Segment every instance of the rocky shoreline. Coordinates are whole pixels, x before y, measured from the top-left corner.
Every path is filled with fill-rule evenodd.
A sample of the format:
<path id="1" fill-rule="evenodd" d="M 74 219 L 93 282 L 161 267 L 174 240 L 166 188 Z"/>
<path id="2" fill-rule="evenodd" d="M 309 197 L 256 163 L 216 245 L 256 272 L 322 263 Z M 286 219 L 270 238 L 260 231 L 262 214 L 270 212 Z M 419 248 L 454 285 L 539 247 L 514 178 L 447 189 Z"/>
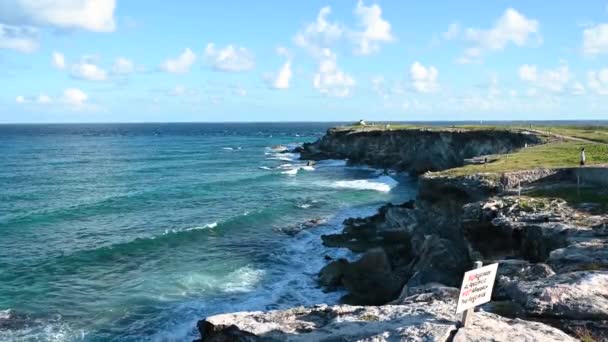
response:
<path id="1" fill-rule="evenodd" d="M 371 217 L 347 219 L 342 233 L 322 236 L 325 246 L 347 248 L 362 255 L 357 261 L 332 260 L 319 272 L 319 283 L 329 291 L 342 288 L 349 292 L 343 299 L 344 305 L 293 309 L 284 311 L 240 313 L 213 316 L 199 322 L 202 341 L 311 341 L 333 340 L 390 341 L 395 340 L 466 341 L 501 340 L 569 341 L 586 338 L 590 341 L 608 339 L 608 216 L 595 210 L 593 206 L 573 206 L 562 200 L 525 196 L 527 187 L 571 182 L 570 171 L 543 169 L 495 174 L 476 174 L 454 177 L 429 173 L 463 165 L 470 158 L 511 152 L 529 145 L 542 143 L 545 138 L 533 132 L 482 130 L 469 131 L 451 130 L 337 130 L 333 129 L 317 142 L 303 145 L 302 158 L 313 160 L 336 158 L 419 174 L 419 192 L 416 200 L 397 205 L 387 204 Z M 470 268 L 473 260 L 500 264 L 492 302 L 481 309 L 487 311 L 478 314 L 472 327 L 460 328 L 455 313 L 455 300 L 463 273 Z M 524 195 L 513 196 L 523 190 Z"/>

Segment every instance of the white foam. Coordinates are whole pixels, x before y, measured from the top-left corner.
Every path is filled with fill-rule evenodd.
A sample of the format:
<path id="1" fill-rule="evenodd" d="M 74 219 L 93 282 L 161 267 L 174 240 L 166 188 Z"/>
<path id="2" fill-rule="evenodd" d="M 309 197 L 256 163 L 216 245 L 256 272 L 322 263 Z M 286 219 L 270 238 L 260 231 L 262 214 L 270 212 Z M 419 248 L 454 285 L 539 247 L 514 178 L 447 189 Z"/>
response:
<path id="1" fill-rule="evenodd" d="M 373 179 L 354 180 L 346 181 L 338 181 L 333 183 L 332 186 L 339 188 L 344 188 L 360 190 L 371 190 L 383 192 L 388 192 L 398 184 L 396 180 L 389 176 L 380 176 L 380 177 Z"/>
<path id="2" fill-rule="evenodd" d="M 259 284 L 263 278 L 265 273 L 263 270 L 251 268 L 250 266 L 245 266 L 235 271 L 230 273 L 227 277 L 224 287 L 223 291 L 228 293 L 243 292 L 247 292 L 253 290 L 255 286 Z"/>
<path id="3" fill-rule="evenodd" d="M 267 152 L 268 151 L 275 152 L 279 152 L 288 151 L 288 147 L 281 145 L 276 145 L 278 146 L 270 147 L 266 147 Z"/>
<path id="4" fill-rule="evenodd" d="M 84 340 L 87 334 L 84 330 L 73 330 L 66 322 L 62 321 L 60 316 L 46 320 L 40 319 L 34 319 L 26 325 L 17 329 L 12 329 L 0 330 L 0 341 L 69 341 Z M 0 310 L 0 315 L 9 315 L 6 317 L 0 316 L 1 319 L 10 319 L 10 310 Z"/>
<path id="5" fill-rule="evenodd" d="M 230 150 L 231 151 L 235 149 L 231 147 L 224 147 L 221 149 L 226 150 Z"/>
<path id="6" fill-rule="evenodd" d="M 199 226 L 188 229 L 186 230 L 191 230 L 208 229 L 212 229 L 217 227 L 218 223 L 219 222 L 211 222 L 213 223 L 206 224 L 202 226 Z"/>
<path id="7" fill-rule="evenodd" d="M 213 223 L 209 223 L 202 226 L 198 226 L 182 229 L 169 229 L 165 230 L 164 235 L 181 232 L 188 231 L 198 230 L 211 229 L 216 228 L 218 224 L 218 222 L 211 222 Z"/>
<path id="8" fill-rule="evenodd" d="M 260 166 L 259 169 L 266 170 L 272 170 L 272 168 L 270 167 L 264 166 Z"/>
<path id="9" fill-rule="evenodd" d="M 277 167 L 279 169 L 292 169 L 294 168 L 293 164 L 287 163 L 286 164 L 282 164 Z"/>
<path id="10" fill-rule="evenodd" d="M 312 166 L 307 165 L 305 166 L 300 167 L 300 169 L 308 171 L 313 171 L 316 169 Z"/>
<path id="11" fill-rule="evenodd" d="M 318 161 L 316 164 L 319 166 L 328 167 L 342 167 L 347 165 L 346 160 L 331 159 L 327 159 L 327 160 Z"/>
<path id="12" fill-rule="evenodd" d="M 291 169 L 284 171 L 280 172 L 283 174 L 284 174 L 292 176 L 298 175 L 297 174 L 299 170 L 299 168 L 293 168 L 295 169 Z"/>
<path id="13" fill-rule="evenodd" d="M 289 154 L 274 154 L 270 157 L 266 158 L 268 160 L 272 160 L 289 161 L 293 161 L 294 159 L 293 157 L 288 155 Z"/>

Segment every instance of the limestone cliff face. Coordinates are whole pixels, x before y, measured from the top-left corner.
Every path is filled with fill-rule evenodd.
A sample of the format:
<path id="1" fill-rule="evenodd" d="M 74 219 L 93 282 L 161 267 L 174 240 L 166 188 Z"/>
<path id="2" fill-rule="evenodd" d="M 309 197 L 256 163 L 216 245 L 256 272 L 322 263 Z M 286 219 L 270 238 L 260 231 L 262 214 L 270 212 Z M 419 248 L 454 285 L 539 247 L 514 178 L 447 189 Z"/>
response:
<path id="1" fill-rule="evenodd" d="M 541 139 L 535 134 L 503 130 L 468 130 L 446 129 L 439 130 L 417 129 L 392 130 L 384 129 L 354 129 L 350 130 L 338 129 L 330 129 L 325 136 L 313 143 L 303 145 L 302 159 L 318 160 L 325 159 L 348 159 L 352 162 L 366 164 L 377 167 L 383 167 L 409 171 L 418 174 L 428 171 L 442 170 L 463 165 L 465 159 L 492 154 L 506 153 L 523 147 L 527 144 L 531 145 L 540 143 Z"/>

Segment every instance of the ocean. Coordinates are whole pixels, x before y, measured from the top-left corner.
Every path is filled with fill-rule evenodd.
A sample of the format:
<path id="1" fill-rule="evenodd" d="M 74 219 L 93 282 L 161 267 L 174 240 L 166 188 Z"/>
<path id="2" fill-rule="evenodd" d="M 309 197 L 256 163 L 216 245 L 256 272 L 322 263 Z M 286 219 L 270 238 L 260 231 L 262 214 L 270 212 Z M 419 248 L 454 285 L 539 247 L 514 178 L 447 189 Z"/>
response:
<path id="1" fill-rule="evenodd" d="M 325 248 L 319 236 L 341 230 L 341 222 L 347 217 L 371 215 L 385 202 L 401 202 L 415 196 L 415 180 L 403 174 L 383 175 L 377 170 L 362 165 L 350 166 L 339 160 L 322 161 L 309 168 L 294 153 L 278 153 L 277 145 L 291 147 L 318 139 L 332 123 L 196 124 L 150 124 L 0 125 L 0 341 L 185 341 L 197 338 L 196 321 L 208 315 L 234 311 L 275 309 L 320 303 L 337 303 L 343 292 L 325 293 L 316 284 L 315 275 L 326 262 L 324 256 L 357 258 L 346 250 Z"/>

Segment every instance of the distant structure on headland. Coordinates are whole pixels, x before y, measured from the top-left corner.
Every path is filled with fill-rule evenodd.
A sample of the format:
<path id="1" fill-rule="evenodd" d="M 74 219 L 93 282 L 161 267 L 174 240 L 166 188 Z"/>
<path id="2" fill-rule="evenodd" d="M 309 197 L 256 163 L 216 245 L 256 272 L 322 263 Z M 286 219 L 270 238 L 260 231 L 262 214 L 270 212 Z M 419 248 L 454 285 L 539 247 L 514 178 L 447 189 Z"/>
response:
<path id="1" fill-rule="evenodd" d="M 359 119 L 358 125 L 365 126 L 366 124 L 366 123 L 362 118 L 360 121 Z"/>

